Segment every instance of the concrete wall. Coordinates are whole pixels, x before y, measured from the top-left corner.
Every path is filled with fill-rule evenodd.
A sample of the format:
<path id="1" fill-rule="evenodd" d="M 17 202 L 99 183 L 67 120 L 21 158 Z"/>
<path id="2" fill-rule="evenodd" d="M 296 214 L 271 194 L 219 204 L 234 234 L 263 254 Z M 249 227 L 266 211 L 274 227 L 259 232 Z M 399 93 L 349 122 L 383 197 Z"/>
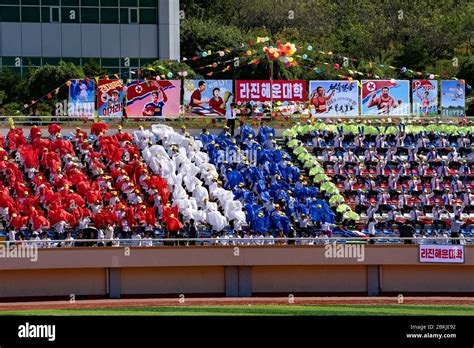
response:
<path id="1" fill-rule="evenodd" d="M 263 247 L 252 246 L 235 249 L 231 247 L 176 247 L 134 248 L 129 250 L 122 248 L 99 248 L 45 249 L 39 250 L 37 263 L 26 259 L 0 258 L 0 298 L 47 296 L 67 297 L 71 294 L 108 297 L 116 298 L 135 295 L 164 296 L 195 295 L 234 296 L 306 294 L 357 294 L 364 295 L 430 293 L 451 293 L 474 294 L 474 259 L 470 257 L 474 248 L 468 245 L 465 250 L 465 263 L 444 265 L 434 264 L 419 264 L 418 259 L 418 248 L 414 246 L 366 246 L 364 260 L 326 258 L 324 246 L 285 246 Z"/>

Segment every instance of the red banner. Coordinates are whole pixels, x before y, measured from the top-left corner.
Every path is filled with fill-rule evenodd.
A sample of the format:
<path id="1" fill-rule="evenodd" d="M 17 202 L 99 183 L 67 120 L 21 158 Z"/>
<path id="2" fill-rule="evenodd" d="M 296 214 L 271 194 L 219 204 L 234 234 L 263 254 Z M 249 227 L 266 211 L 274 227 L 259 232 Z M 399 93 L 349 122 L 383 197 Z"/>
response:
<path id="1" fill-rule="evenodd" d="M 100 117 L 110 117 L 115 116 L 119 117 L 123 116 L 123 97 L 125 92 L 123 89 L 124 85 L 122 80 L 111 80 L 100 79 L 98 82 L 97 105 L 98 115 Z"/>
<path id="2" fill-rule="evenodd" d="M 370 80 L 368 81 L 364 81 L 362 84 L 362 99 L 364 99 L 370 94 L 374 92 L 376 92 L 384 87 L 392 87 L 397 85 L 396 81 L 384 80 Z"/>
<path id="3" fill-rule="evenodd" d="M 302 80 L 287 81 L 253 80 L 237 80 L 235 89 L 236 95 L 236 101 L 302 101 L 306 101 L 307 98 L 306 93 L 306 81 Z"/>

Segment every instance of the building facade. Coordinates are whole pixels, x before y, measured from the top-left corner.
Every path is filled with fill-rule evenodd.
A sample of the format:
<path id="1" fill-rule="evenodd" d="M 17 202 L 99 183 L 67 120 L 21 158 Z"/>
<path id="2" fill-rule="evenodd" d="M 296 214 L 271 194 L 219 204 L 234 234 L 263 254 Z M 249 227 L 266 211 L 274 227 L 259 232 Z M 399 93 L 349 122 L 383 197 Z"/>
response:
<path id="1" fill-rule="evenodd" d="M 105 68 L 108 73 L 124 73 L 157 59 L 180 59 L 179 28 L 179 0 L 0 0 L 0 68 L 9 67 L 23 74 L 29 66 L 39 66 L 47 64 L 56 64 L 61 60 L 74 63 L 81 66 L 92 60 Z"/>

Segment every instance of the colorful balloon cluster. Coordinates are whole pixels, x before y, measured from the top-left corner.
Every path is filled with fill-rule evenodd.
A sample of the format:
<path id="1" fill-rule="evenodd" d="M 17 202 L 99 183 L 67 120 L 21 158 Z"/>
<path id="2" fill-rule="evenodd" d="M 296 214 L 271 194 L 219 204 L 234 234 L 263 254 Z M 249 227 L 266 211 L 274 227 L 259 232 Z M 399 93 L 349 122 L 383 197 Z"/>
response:
<path id="1" fill-rule="evenodd" d="M 270 60 L 276 60 L 278 59 L 284 63 L 285 67 L 290 67 L 298 65 L 296 61 L 293 56 L 297 50 L 295 44 L 287 43 L 283 45 L 281 44 L 276 47 L 271 46 L 267 47 L 266 46 L 262 49 L 267 55 Z"/>

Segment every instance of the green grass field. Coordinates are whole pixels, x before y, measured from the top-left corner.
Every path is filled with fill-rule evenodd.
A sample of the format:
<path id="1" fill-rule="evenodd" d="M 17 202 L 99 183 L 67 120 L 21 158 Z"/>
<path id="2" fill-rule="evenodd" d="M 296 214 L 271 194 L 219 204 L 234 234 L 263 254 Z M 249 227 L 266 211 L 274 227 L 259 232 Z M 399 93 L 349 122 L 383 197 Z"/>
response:
<path id="1" fill-rule="evenodd" d="M 360 315 L 379 316 L 402 315 L 402 316 L 433 315 L 474 316 L 474 306 L 449 306 L 417 305 L 319 305 L 315 306 L 309 305 L 253 305 L 251 306 L 179 306 L 143 307 L 106 308 L 90 309 L 67 309 L 33 310 L 1 311 L 0 315 L 13 315 L 32 316 L 36 315 L 59 316 L 318 316 L 356 316 Z"/>

